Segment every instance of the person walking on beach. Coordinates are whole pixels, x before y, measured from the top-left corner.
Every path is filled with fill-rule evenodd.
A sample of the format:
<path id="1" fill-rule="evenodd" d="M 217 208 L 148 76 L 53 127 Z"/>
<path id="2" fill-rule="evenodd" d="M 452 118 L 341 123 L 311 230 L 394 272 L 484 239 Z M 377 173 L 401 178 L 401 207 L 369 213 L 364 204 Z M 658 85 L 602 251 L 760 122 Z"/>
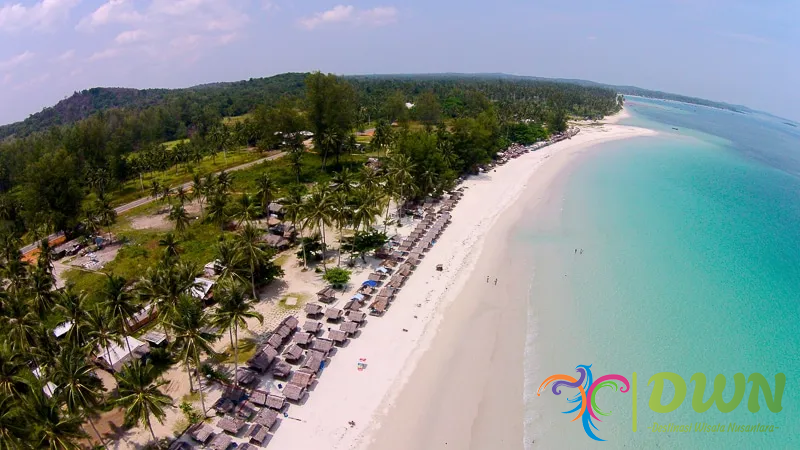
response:
<path id="1" fill-rule="evenodd" d="M 583 249 L 580 249 L 580 253 L 582 256 L 583 252 Z"/>
<path id="2" fill-rule="evenodd" d="M 486 282 L 489 283 L 489 281 L 490 277 L 488 275 L 486 278 Z"/>
<path id="3" fill-rule="evenodd" d="M 498 279 L 496 278 L 495 277 L 494 284 L 494 285 L 498 285 L 497 284 Z"/>

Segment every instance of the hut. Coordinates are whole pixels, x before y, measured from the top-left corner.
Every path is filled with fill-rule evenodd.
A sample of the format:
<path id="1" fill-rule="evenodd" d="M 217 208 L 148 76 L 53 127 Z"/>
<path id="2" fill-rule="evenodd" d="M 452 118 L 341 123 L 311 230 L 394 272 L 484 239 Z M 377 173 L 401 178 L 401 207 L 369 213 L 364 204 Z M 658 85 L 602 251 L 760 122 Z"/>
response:
<path id="1" fill-rule="evenodd" d="M 359 323 L 363 322 L 366 317 L 366 313 L 359 311 L 349 311 L 347 314 L 346 318 L 350 321 L 352 322 Z"/>
<path id="2" fill-rule="evenodd" d="M 244 389 L 234 386 L 227 386 L 221 397 L 221 398 L 225 398 L 230 400 L 235 403 L 239 403 L 241 401 L 246 398 L 246 393 Z"/>
<path id="3" fill-rule="evenodd" d="M 376 273 L 378 272 L 369 274 L 368 280 L 378 282 L 382 280 L 386 277 L 386 274 L 382 273 Z"/>
<path id="4" fill-rule="evenodd" d="M 142 359 L 150 350 L 149 345 L 131 336 L 125 336 L 120 344 L 112 343 L 106 347 L 98 346 L 95 352 L 97 362 L 107 369 L 117 372 L 132 361 Z"/>
<path id="5" fill-rule="evenodd" d="M 259 424 L 254 424 L 247 433 L 246 437 L 249 437 L 250 442 L 261 446 L 268 436 L 269 429 Z"/>
<path id="6" fill-rule="evenodd" d="M 284 378 L 288 377 L 292 370 L 292 366 L 286 362 L 282 360 L 278 359 L 276 363 L 273 366 L 272 371 L 272 375 L 277 378 Z"/>
<path id="7" fill-rule="evenodd" d="M 302 368 L 309 369 L 315 373 L 321 368 L 326 356 L 324 353 L 317 351 L 311 351 L 307 352 L 306 358 L 301 367 Z"/>
<path id="8" fill-rule="evenodd" d="M 267 340 L 267 344 L 277 349 L 281 346 L 283 342 L 283 338 L 278 334 L 273 332 L 269 337 Z"/>
<path id="9" fill-rule="evenodd" d="M 206 444 L 210 439 L 213 435 L 213 428 L 206 424 L 201 422 L 194 425 L 189 428 L 188 433 L 191 438 L 199 443 Z"/>
<path id="10" fill-rule="evenodd" d="M 218 414 L 224 414 L 229 413 L 233 411 L 235 407 L 235 405 L 232 400 L 223 396 L 218 399 L 213 405 L 212 407 L 216 412 Z"/>
<path id="11" fill-rule="evenodd" d="M 326 355 L 333 347 L 333 343 L 330 339 L 324 338 L 316 338 L 311 344 L 310 349 L 314 351 L 320 352 Z"/>
<path id="12" fill-rule="evenodd" d="M 289 383 L 284 387 L 283 392 L 284 396 L 289 400 L 296 402 L 299 402 L 305 395 L 306 388 L 305 387 Z"/>
<path id="13" fill-rule="evenodd" d="M 202 301 L 207 304 L 212 301 L 213 297 L 213 288 L 216 283 L 212 280 L 205 278 L 194 278 L 194 286 L 190 290 L 190 294 L 194 297 Z"/>
<path id="14" fill-rule="evenodd" d="M 251 392 L 249 399 L 253 404 L 261 406 L 265 406 L 268 393 L 262 390 L 258 390 L 256 389 Z"/>
<path id="15" fill-rule="evenodd" d="M 392 268 L 397 266 L 397 262 L 388 258 L 381 263 L 381 267 L 384 267 L 388 269 Z"/>
<path id="16" fill-rule="evenodd" d="M 380 297 L 370 305 L 370 313 L 373 315 L 383 315 L 387 308 L 389 303 L 387 299 Z"/>
<path id="17" fill-rule="evenodd" d="M 323 306 L 316 303 L 307 303 L 304 308 L 304 310 L 307 316 L 318 316 L 318 315 L 323 313 L 324 308 Z"/>
<path id="18" fill-rule="evenodd" d="M 148 304 L 144 306 L 132 316 L 126 320 L 129 331 L 134 332 L 151 322 L 151 321 L 157 317 L 157 308 L 152 304 Z"/>
<path id="19" fill-rule="evenodd" d="M 419 265 L 420 263 L 420 259 L 415 257 L 409 257 L 405 263 L 411 267 L 415 267 Z"/>
<path id="20" fill-rule="evenodd" d="M 226 434 L 220 433 L 215 436 L 207 446 L 209 448 L 213 450 L 227 450 L 229 446 L 230 446 L 232 442 L 232 438 Z"/>
<path id="21" fill-rule="evenodd" d="M 402 286 L 404 282 L 406 277 L 396 275 L 389 281 L 388 286 L 394 288 L 394 289 L 398 289 Z"/>
<path id="22" fill-rule="evenodd" d="M 408 258 L 409 260 L 413 259 L 418 260 L 423 258 L 423 254 L 415 251 L 415 252 L 410 253 Z"/>
<path id="23" fill-rule="evenodd" d="M 316 378 L 315 373 L 308 369 L 299 369 L 293 373 L 292 377 L 289 382 L 289 384 L 294 384 L 300 386 L 306 387 L 306 388 L 310 387 Z"/>
<path id="24" fill-rule="evenodd" d="M 347 334 L 347 335 L 351 335 L 355 334 L 358 328 L 358 324 L 356 322 L 350 321 L 348 322 L 344 322 L 340 325 L 339 330 Z M 362 314 L 364 313 L 359 313 Z"/>
<path id="25" fill-rule="evenodd" d="M 334 342 L 338 344 L 342 344 L 347 341 L 348 335 L 345 331 L 339 330 L 330 330 L 328 333 L 328 337 Z"/>
<path id="26" fill-rule="evenodd" d="M 286 399 L 283 395 L 275 394 L 268 394 L 266 400 L 266 406 L 271 409 L 278 411 L 282 410 L 285 404 Z"/>
<path id="27" fill-rule="evenodd" d="M 333 308 L 328 308 L 325 313 L 325 317 L 327 321 L 337 321 L 341 319 L 343 315 L 343 311 L 341 309 Z"/>
<path id="28" fill-rule="evenodd" d="M 287 239 L 282 236 L 269 233 L 262 236 L 261 240 L 271 247 L 281 251 L 285 250 L 289 248 L 291 244 Z"/>
<path id="29" fill-rule="evenodd" d="M 361 301 L 354 299 L 352 299 L 347 301 L 343 307 L 344 311 L 349 311 L 358 310 L 363 307 L 363 303 Z"/>
<path id="30" fill-rule="evenodd" d="M 191 450 L 195 447 L 193 445 L 187 442 L 179 440 L 177 440 L 172 442 L 168 448 L 168 450 Z"/>
<path id="31" fill-rule="evenodd" d="M 247 362 L 248 367 L 261 373 L 266 372 L 270 365 L 278 354 L 277 350 L 274 347 L 267 345 L 253 355 Z"/>
<path id="32" fill-rule="evenodd" d="M 295 361 L 300 359 L 303 355 L 303 349 L 297 345 L 298 344 L 293 343 L 285 350 L 283 354 L 284 358 L 288 361 Z"/>
<path id="33" fill-rule="evenodd" d="M 235 435 L 245 426 L 245 421 L 239 418 L 234 417 L 230 416 L 225 416 L 218 421 L 217 426 L 224 431 L 231 434 Z"/>
<path id="34" fill-rule="evenodd" d="M 293 337 L 293 342 L 299 345 L 308 345 L 312 339 L 312 335 L 310 333 L 306 332 L 298 332 L 300 333 L 296 333 Z"/>
<path id="35" fill-rule="evenodd" d="M 289 327 L 285 325 L 279 325 L 275 331 L 274 333 L 279 335 L 282 339 L 284 341 L 290 336 L 293 330 Z"/>
<path id="36" fill-rule="evenodd" d="M 412 267 L 409 262 L 409 264 L 404 264 L 398 272 L 398 275 L 403 276 L 401 277 L 407 278 L 411 276 L 412 272 Z"/>
<path id="37" fill-rule="evenodd" d="M 297 328 L 299 324 L 299 320 L 294 316 L 288 316 L 282 321 L 282 325 L 284 325 L 291 329 L 293 331 Z"/>
<path id="38" fill-rule="evenodd" d="M 317 334 L 322 327 L 322 323 L 312 320 L 307 320 L 303 325 L 303 330 L 312 334 Z"/>
<path id="39" fill-rule="evenodd" d="M 269 214 L 273 215 L 273 214 L 277 216 L 278 217 L 282 218 L 284 214 L 284 208 L 282 204 L 275 202 L 271 202 L 273 203 L 269 203 L 268 208 Z"/>
<path id="40" fill-rule="evenodd" d="M 380 296 L 391 298 L 395 295 L 396 288 L 390 287 L 387 286 L 382 289 L 381 290 L 378 294 Z"/>
<path id="41" fill-rule="evenodd" d="M 257 377 L 257 373 L 248 368 L 240 367 L 236 374 L 236 380 L 238 384 L 243 385 L 249 385 L 255 381 Z"/>
<path id="42" fill-rule="evenodd" d="M 237 418 L 247 421 L 256 413 L 257 409 L 256 405 L 248 400 L 243 401 L 236 409 L 235 414 Z"/>
<path id="43" fill-rule="evenodd" d="M 331 287 L 327 287 L 317 292 L 318 301 L 325 303 L 330 303 L 335 301 L 335 297 L 336 291 Z"/>
<path id="44" fill-rule="evenodd" d="M 152 346 L 156 347 L 160 347 L 166 344 L 167 340 L 167 335 L 163 333 L 152 330 L 143 336 L 143 340 Z"/>

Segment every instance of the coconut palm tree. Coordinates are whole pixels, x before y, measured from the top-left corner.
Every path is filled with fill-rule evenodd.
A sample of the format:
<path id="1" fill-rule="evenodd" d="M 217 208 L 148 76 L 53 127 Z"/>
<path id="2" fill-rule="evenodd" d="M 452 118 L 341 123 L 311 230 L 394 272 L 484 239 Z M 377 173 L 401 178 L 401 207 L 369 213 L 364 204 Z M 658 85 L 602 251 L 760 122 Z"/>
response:
<path id="1" fill-rule="evenodd" d="M 257 190 L 256 197 L 261 206 L 263 212 L 268 215 L 269 212 L 268 207 L 273 200 L 277 189 L 277 183 L 265 172 L 260 174 L 256 180 L 256 186 Z"/>
<path id="2" fill-rule="evenodd" d="M 53 262 L 53 247 L 51 247 L 49 243 L 49 239 L 45 238 L 40 241 L 39 246 L 39 254 L 37 258 L 37 267 L 44 270 L 48 273 L 52 273 L 54 267 Z"/>
<path id="3" fill-rule="evenodd" d="M 5 339 L 10 345 L 11 350 L 15 352 L 24 353 L 35 347 L 36 343 L 36 327 L 40 321 L 38 316 L 20 296 L 12 295 L 5 300 L 3 315 L 0 318 Z"/>
<path id="4" fill-rule="evenodd" d="M 175 237 L 174 233 L 167 233 L 164 237 L 159 240 L 158 245 L 164 248 L 164 253 L 167 258 L 178 258 L 181 250 L 180 243 L 181 241 Z"/>
<path id="5" fill-rule="evenodd" d="M 239 282 L 247 282 L 247 267 L 245 263 L 241 249 L 235 240 L 222 238 L 216 245 L 215 250 L 216 259 L 221 267 L 221 272 L 219 276 L 219 280 L 231 280 Z"/>
<path id="6" fill-rule="evenodd" d="M 7 342 L 0 342 L 0 395 L 6 395 L 17 399 L 29 391 L 29 381 L 26 377 L 27 369 L 22 353 L 13 351 L 11 345 Z"/>
<path id="7" fill-rule="evenodd" d="M 230 174 L 226 171 L 222 171 L 216 176 L 216 180 L 215 184 L 217 193 L 223 193 L 227 194 L 230 190 L 232 185 L 232 179 Z"/>
<path id="8" fill-rule="evenodd" d="M 303 240 L 303 232 L 304 230 L 302 218 L 303 210 L 304 206 L 303 193 L 300 186 L 296 189 L 290 189 L 283 205 L 284 207 L 285 215 L 299 231 L 303 255 L 303 259 L 304 269 L 306 266 L 305 246 Z"/>
<path id="9" fill-rule="evenodd" d="M 150 191 L 150 195 L 154 200 L 158 200 L 160 198 L 163 191 L 161 184 L 156 180 L 151 181 Z"/>
<path id="10" fill-rule="evenodd" d="M 32 306 L 39 316 L 41 318 L 45 317 L 52 309 L 55 303 L 53 290 L 55 283 L 52 273 L 47 270 L 46 266 L 40 266 L 38 265 L 30 271 L 28 283 L 29 285 L 29 300 Z"/>
<path id="11" fill-rule="evenodd" d="M 231 336 L 231 343 L 234 353 L 234 374 L 238 373 L 238 359 L 239 341 L 238 334 L 239 328 L 247 329 L 248 325 L 246 319 L 256 319 L 263 325 L 263 316 L 255 310 L 256 301 L 251 298 L 247 298 L 246 290 L 241 283 L 235 283 L 227 282 L 218 286 L 215 295 L 219 305 L 214 314 L 212 321 L 215 326 L 224 329 L 228 329 Z M 238 380 L 234 382 L 238 386 Z"/>
<path id="12" fill-rule="evenodd" d="M 337 266 L 340 266 L 341 262 L 341 258 L 343 238 L 343 229 L 350 224 L 350 220 L 351 214 L 349 193 L 342 189 L 334 192 L 331 196 L 330 207 L 330 216 L 331 220 L 337 227 L 339 238 L 339 242 L 337 260 Z"/>
<path id="13" fill-rule="evenodd" d="M 413 172 L 415 165 L 408 156 L 401 154 L 397 154 L 389 159 L 387 174 L 391 192 L 397 203 L 399 215 L 403 206 L 407 200 L 411 198 L 416 191 L 416 187 L 414 184 Z M 388 217 L 388 206 L 387 208 L 387 219 Z"/>
<path id="14" fill-rule="evenodd" d="M 199 202 L 201 209 L 201 218 L 204 214 L 204 203 L 206 199 L 206 186 L 204 180 L 199 173 L 194 173 L 193 178 L 191 192 L 191 197 L 192 201 Z"/>
<path id="15" fill-rule="evenodd" d="M 128 336 L 132 334 L 129 322 L 140 309 L 140 304 L 131 291 L 126 288 L 127 280 L 120 276 L 116 276 L 112 274 L 108 274 L 101 296 L 100 306 L 108 310 L 110 316 L 113 323 L 117 325 L 117 332 L 121 335 Z M 130 346 L 126 339 L 128 347 L 128 351 L 131 352 Z"/>
<path id="16" fill-rule="evenodd" d="M 24 406 L 24 417 L 26 421 L 26 426 L 31 430 L 27 440 L 31 448 L 43 448 L 51 450 L 77 450 L 81 448 L 77 441 L 86 437 L 81 427 L 82 419 L 78 416 L 63 411 L 59 402 L 54 398 L 48 398 L 44 393 L 41 386 L 36 386 L 25 399 Z"/>
<path id="17" fill-rule="evenodd" d="M 244 222 L 250 223 L 253 220 L 260 214 L 258 207 L 252 196 L 246 193 L 243 193 L 236 203 L 232 217 L 234 219 L 238 220 L 237 227 L 240 226 Z"/>
<path id="18" fill-rule="evenodd" d="M 205 219 L 223 228 L 228 218 L 228 199 L 226 194 L 218 193 L 209 198 L 208 211 Z"/>
<path id="19" fill-rule="evenodd" d="M 112 206 L 107 196 L 100 194 L 94 204 L 93 208 L 99 225 L 105 227 L 107 235 L 110 235 L 110 227 L 116 222 L 117 216 L 116 210 Z"/>
<path id="20" fill-rule="evenodd" d="M 53 382 L 57 386 L 55 395 L 64 405 L 68 413 L 77 417 L 86 417 L 102 445 L 106 446 L 105 440 L 95 426 L 92 416 L 102 402 L 104 389 L 101 382 L 93 373 L 94 368 L 87 362 L 87 355 L 80 351 L 68 348 L 62 351 L 54 371 Z"/>
<path id="21" fill-rule="evenodd" d="M 105 349 L 107 363 L 111 365 L 110 349 L 113 344 L 119 345 L 123 342 L 123 338 L 119 333 L 120 326 L 114 321 L 114 317 L 109 310 L 97 305 L 88 311 L 85 320 L 85 326 L 88 341 L 92 348 Z M 130 353 L 131 349 L 126 339 L 125 340 Z"/>
<path id="22" fill-rule="evenodd" d="M 0 450 L 16 450 L 24 448 L 20 439 L 24 434 L 23 415 L 14 398 L 4 393 L 0 392 Z"/>
<path id="23" fill-rule="evenodd" d="M 202 383 L 200 376 L 200 358 L 201 354 L 215 355 L 212 345 L 220 336 L 206 331 L 211 323 L 211 316 L 204 309 L 201 303 L 189 295 L 182 295 L 176 308 L 177 312 L 168 326 L 174 331 L 174 346 L 180 350 L 180 355 L 184 362 L 191 384 L 190 362 L 194 364 L 196 372 L 201 404 L 204 417 L 207 410 L 205 406 Z"/>
<path id="24" fill-rule="evenodd" d="M 304 205 L 302 217 L 306 226 L 310 225 L 315 227 L 321 232 L 323 244 L 323 269 L 327 274 L 327 269 L 325 261 L 326 240 L 325 231 L 325 226 L 330 226 L 332 222 L 331 205 L 331 199 L 327 190 L 318 184 L 307 198 Z"/>
<path id="25" fill-rule="evenodd" d="M 151 303 L 157 308 L 161 322 L 166 325 L 171 321 L 180 298 L 183 294 L 190 293 L 193 288 L 197 286 L 195 279 L 199 272 L 196 266 L 182 261 L 175 263 L 162 261 L 158 266 L 149 268 L 144 276 L 137 284 L 136 290 L 139 297 L 144 303 Z"/>
<path id="26" fill-rule="evenodd" d="M 274 254 L 264 243 L 260 241 L 261 233 L 255 226 L 248 224 L 236 235 L 236 242 L 242 253 L 242 257 L 248 269 L 253 298 L 258 299 L 256 291 L 256 276 L 260 269 L 269 262 L 269 258 Z"/>
<path id="27" fill-rule="evenodd" d="M 189 198 L 189 194 L 183 186 L 179 186 L 175 191 L 175 197 L 180 205 L 183 206 Z"/>
<path id="28" fill-rule="evenodd" d="M 152 415 L 161 424 L 165 416 L 164 407 L 172 405 L 172 399 L 158 389 L 167 382 L 163 380 L 157 380 L 154 368 L 150 362 L 143 363 L 135 359 L 121 371 L 115 374 L 118 386 L 118 399 L 113 403 L 125 409 L 125 420 L 128 422 L 146 425 L 150 430 L 153 440 L 157 440 L 152 427 L 151 420 Z"/>
<path id="29" fill-rule="evenodd" d="M 187 212 L 182 204 L 179 204 L 172 207 L 168 217 L 169 220 L 175 222 L 175 229 L 179 234 L 184 234 L 188 227 L 190 219 Z"/>
<path id="30" fill-rule="evenodd" d="M 67 332 L 65 337 L 67 341 L 77 347 L 83 347 L 88 341 L 88 330 L 86 325 L 88 317 L 88 300 L 85 292 L 76 292 L 72 286 L 68 286 L 65 290 L 61 291 L 58 296 L 55 311 L 62 315 L 64 318 L 72 323 L 71 327 Z"/>

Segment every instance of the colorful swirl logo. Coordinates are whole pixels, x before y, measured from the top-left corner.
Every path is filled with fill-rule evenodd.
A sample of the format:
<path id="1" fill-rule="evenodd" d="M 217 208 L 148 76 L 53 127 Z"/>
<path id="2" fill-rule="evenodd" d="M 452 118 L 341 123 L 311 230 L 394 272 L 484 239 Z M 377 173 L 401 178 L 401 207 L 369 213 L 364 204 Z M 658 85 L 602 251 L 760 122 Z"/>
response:
<path id="1" fill-rule="evenodd" d="M 568 403 L 578 404 L 572 409 L 563 414 L 578 413 L 572 421 L 581 419 L 584 430 L 589 437 L 597 441 L 605 441 L 594 434 L 593 429 L 599 431 L 591 419 L 601 422 L 598 416 L 611 416 L 611 411 L 605 412 L 600 409 L 596 402 L 596 393 L 603 388 L 608 387 L 615 391 L 626 393 L 630 391 L 630 382 L 624 377 L 617 374 L 605 375 L 593 381 L 591 366 L 580 365 L 575 368 L 580 375 L 578 379 L 568 375 L 560 374 L 550 376 L 537 388 L 537 396 L 541 396 L 541 394 L 551 382 L 553 382 L 552 391 L 556 396 L 561 394 L 560 387 L 576 388 L 580 391 L 574 396 L 568 399 Z M 616 382 L 620 382 L 623 386 L 619 386 Z"/>

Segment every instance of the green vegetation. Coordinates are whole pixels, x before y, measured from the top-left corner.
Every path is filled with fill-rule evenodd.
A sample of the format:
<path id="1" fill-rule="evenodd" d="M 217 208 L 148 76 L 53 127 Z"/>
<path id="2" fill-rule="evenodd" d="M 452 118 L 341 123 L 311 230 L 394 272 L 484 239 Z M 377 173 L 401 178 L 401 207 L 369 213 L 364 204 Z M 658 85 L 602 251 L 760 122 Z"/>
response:
<path id="1" fill-rule="evenodd" d="M 351 273 L 349 270 L 337 267 L 333 267 L 335 268 L 328 269 L 326 273 L 323 275 L 323 279 L 335 287 L 341 287 L 348 283 L 350 279 Z"/>

